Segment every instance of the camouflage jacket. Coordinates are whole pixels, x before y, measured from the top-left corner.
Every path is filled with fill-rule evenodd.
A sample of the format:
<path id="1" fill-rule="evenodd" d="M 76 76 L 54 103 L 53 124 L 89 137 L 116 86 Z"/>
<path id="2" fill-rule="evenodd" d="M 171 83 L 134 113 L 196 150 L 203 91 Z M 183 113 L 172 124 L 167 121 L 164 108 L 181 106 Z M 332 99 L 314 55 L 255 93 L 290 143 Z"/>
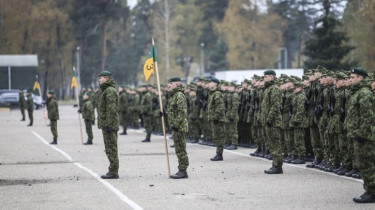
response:
<path id="1" fill-rule="evenodd" d="M 227 107 L 226 118 L 228 122 L 233 122 L 237 123 L 239 120 L 238 107 L 239 109 L 240 100 L 239 96 L 237 93 L 233 92 L 234 93 L 227 93 L 227 102 L 228 106 Z"/>
<path id="2" fill-rule="evenodd" d="M 189 122 L 190 120 L 194 121 L 198 120 L 199 116 L 199 112 L 198 105 L 197 97 L 195 96 L 188 96 L 188 100 L 190 105 L 188 109 Z"/>
<path id="3" fill-rule="evenodd" d="M 31 94 L 27 96 L 27 102 L 26 100 L 27 106 L 27 110 L 29 111 L 33 111 L 34 109 L 34 105 L 32 95 Z"/>
<path id="4" fill-rule="evenodd" d="M 58 104 L 55 96 L 54 95 L 48 99 L 47 100 L 47 107 L 48 115 L 48 119 L 53 120 L 59 120 L 59 115 Z"/>
<path id="5" fill-rule="evenodd" d="M 119 111 L 121 112 L 125 112 L 126 114 L 128 107 L 128 102 L 127 95 L 125 91 L 121 91 L 119 95 Z"/>
<path id="6" fill-rule="evenodd" d="M 101 129 L 111 128 L 113 130 L 118 131 L 119 129 L 119 125 L 118 104 L 118 94 L 117 94 L 115 81 L 111 78 L 109 78 L 106 82 L 100 85 L 101 93 L 99 100 L 98 111 L 98 128 Z"/>
<path id="7" fill-rule="evenodd" d="M 293 95 L 291 90 L 284 90 L 282 93 L 282 103 L 281 107 L 282 119 L 282 128 L 285 129 L 290 129 L 290 127 L 289 123 L 292 116 L 293 108 L 292 101 L 293 103 Z"/>
<path id="8" fill-rule="evenodd" d="M 332 115 L 329 124 L 328 129 L 328 133 L 337 133 L 335 134 L 342 133 L 343 131 L 343 121 L 340 120 L 340 116 L 342 113 L 342 109 L 344 108 L 345 110 L 345 104 L 343 104 L 343 101 L 346 94 L 345 87 L 340 87 L 342 88 L 336 89 L 334 98 L 335 98 L 334 106 L 331 115 Z"/>
<path id="9" fill-rule="evenodd" d="M 375 121 L 375 114 L 374 105 L 375 99 L 366 81 L 363 81 L 358 83 L 351 86 L 353 93 L 349 100 L 347 116 L 347 124 L 346 126 L 348 130 L 347 133 L 348 138 L 353 139 L 358 137 L 369 140 L 375 141 L 375 133 L 374 129 Z"/>
<path id="10" fill-rule="evenodd" d="M 26 103 L 24 93 L 22 92 L 23 93 L 19 93 L 19 103 L 18 101 L 19 106 L 21 109 L 25 109 L 26 107 Z"/>
<path id="11" fill-rule="evenodd" d="M 153 112 L 152 111 L 152 96 L 150 92 L 149 91 L 145 91 L 142 96 L 141 103 L 141 105 L 140 110 L 142 115 L 151 116 L 152 116 Z"/>
<path id="12" fill-rule="evenodd" d="M 170 127 L 175 127 L 177 128 L 179 132 L 183 132 L 187 133 L 188 131 L 187 110 L 187 102 L 184 93 L 184 88 L 182 85 L 170 91 L 169 92 L 169 96 L 167 108 L 168 118 L 168 123 Z"/>
<path id="13" fill-rule="evenodd" d="M 223 95 L 219 89 L 212 91 L 210 91 L 210 95 L 208 105 L 208 120 L 211 121 L 217 121 L 224 122 L 225 120 L 225 107 Z"/>
<path id="14" fill-rule="evenodd" d="M 86 99 L 88 100 L 84 100 L 84 103 L 81 110 L 82 112 L 82 118 L 86 120 L 95 121 L 94 107 L 91 101 L 92 100 Z"/>
<path id="15" fill-rule="evenodd" d="M 262 124 L 265 125 L 271 125 L 272 127 L 276 127 L 280 128 L 281 126 L 281 121 L 282 117 L 280 109 L 282 100 L 282 96 L 281 91 L 276 81 L 273 80 L 265 83 L 265 88 L 262 104 L 261 106 L 262 110 L 261 114 Z"/>
<path id="16" fill-rule="evenodd" d="M 292 104 L 292 110 L 289 126 L 295 128 L 306 128 L 308 125 L 308 121 L 307 114 L 305 110 L 305 106 L 304 104 L 306 100 L 306 96 L 304 91 L 302 90 L 296 94 L 294 94 Z"/>

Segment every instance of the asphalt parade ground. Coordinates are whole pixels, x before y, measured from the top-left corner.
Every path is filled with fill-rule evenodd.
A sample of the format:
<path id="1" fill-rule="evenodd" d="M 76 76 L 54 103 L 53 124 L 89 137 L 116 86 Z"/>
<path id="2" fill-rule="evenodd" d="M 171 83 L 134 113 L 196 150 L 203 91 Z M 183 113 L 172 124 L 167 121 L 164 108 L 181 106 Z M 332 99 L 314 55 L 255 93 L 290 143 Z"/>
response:
<path id="1" fill-rule="evenodd" d="M 0 112 L 0 209 L 162 209 L 278 209 L 351 209 L 375 209 L 375 204 L 355 204 L 351 199 L 364 193 L 361 180 L 343 177 L 313 169 L 308 169 L 303 165 L 284 164 L 284 175 L 265 175 L 264 170 L 271 167 L 271 161 L 249 156 L 253 149 L 239 147 L 238 151 L 224 151 L 224 162 L 211 162 L 210 158 L 215 155 L 215 148 L 196 144 L 186 144 L 189 158 L 188 179 L 176 180 L 168 178 L 163 136 L 151 136 L 151 143 L 140 143 L 146 137 L 143 129 L 136 130 L 128 129 L 128 135 L 120 135 L 118 140 L 120 167 L 118 180 L 102 180 L 100 176 L 106 173 L 109 163 L 105 154 L 101 130 L 94 126 L 94 145 L 84 146 L 81 142 L 77 109 L 67 105 L 59 107 L 60 117 L 58 124 L 58 146 L 48 145 L 52 140 L 50 129 L 42 118 L 42 110 L 34 110 L 34 126 L 27 127 L 28 119 L 22 123 L 19 109 Z M 172 175 L 177 172 L 177 159 L 173 148 L 168 147 Z M 83 141 L 88 139 L 83 127 Z M 168 140 L 168 145 L 172 144 L 173 140 Z"/>

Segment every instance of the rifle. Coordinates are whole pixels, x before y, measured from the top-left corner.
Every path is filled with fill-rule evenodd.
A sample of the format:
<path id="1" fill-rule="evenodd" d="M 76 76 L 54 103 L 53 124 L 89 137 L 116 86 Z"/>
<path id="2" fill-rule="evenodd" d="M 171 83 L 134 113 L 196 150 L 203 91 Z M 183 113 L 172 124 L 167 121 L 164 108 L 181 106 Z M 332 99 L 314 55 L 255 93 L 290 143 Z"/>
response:
<path id="1" fill-rule="evenodd" d="M 293 106 L 294 105 L 290 104 L 289 109 L 289 114 L 288 112 L 289 116 L 289 120 L 290 120 L 293 114 Z"/>
<path id="2" fill-rule="evenodd" d="M 318 120 L 319 118 L 320 120 L 320 116 L 321 117 L 323 113 L 324 99 L 324 95 L 322 92 L 320 96 L 320 101 L 318 102 L 320 102 L 315 108 L 315 114 Z"/>

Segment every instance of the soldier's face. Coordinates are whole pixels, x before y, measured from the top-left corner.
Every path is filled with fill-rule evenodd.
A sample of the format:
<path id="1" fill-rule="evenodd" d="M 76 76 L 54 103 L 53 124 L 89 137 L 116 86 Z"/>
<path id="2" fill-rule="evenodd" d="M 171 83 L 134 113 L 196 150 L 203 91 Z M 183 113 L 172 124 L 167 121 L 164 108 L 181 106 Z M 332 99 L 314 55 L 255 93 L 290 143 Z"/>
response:
<path id="1" fill-rule="evenodd" d="M 83 98 L 84 100 L 85 98 L 85 100 L 89 98 L 89 96 L 88 95 L 84 95 Z"/>
<path id="2" fill-rule="evenodd" d="M 372 81 L 371 83 L 371 87 L 372 91 L 375 91 L 375 81 Z"/>
<path id="3" fill-rule="evenodd" d="M 336 80 L 335 83 L 336 87 L 339 88 L 345 85 L 345 80 Z"/>
<path id="4" fill-rule="evenodd" d="M 99 79 L 99 84 L 101 84 L 105 83 L 108 79 L 108 77 L 104 77 L 103 76 L 99 77 L 98 81 Z"/>
<path id="5" fill-rule="evenodd" d="M 351 74 L 350 77 L 350 83 L 353 85 L 363 80 L 363 77 L 356 74 Z"/>
<path id="6" fill-rule="evenodd" d="M 264 77 L 264 81 L 267 82 L 271 81 L 276 77 L 273 75 L 265 75 Z"/>

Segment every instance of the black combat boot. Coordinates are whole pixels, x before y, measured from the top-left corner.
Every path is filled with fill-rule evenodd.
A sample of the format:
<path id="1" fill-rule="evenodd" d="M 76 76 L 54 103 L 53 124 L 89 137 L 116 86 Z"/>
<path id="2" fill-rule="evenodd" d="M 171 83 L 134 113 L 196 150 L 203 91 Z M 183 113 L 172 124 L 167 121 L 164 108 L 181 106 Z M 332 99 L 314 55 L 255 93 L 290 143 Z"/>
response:
<path id="1" fill-rule="evenodd" d="M 261 154 L 261 150 L 259 149 L 257 149 L 254 153 L 250 153 L 250 156 L 258 156 L 259 154 L 260 152 Z"/>
<path id="2" fill-rule="evenodd" d="M 209 160 L 213 161 L 223 161 L 223 157 L 221 153 L 217 153 L 216 156 L 215 156 Z"/>
<path id="3" fill-rule="evenodd" d="M 270 169 L 263 171 L 267 174 L 283 174 L 283 172 L 282 167 L 271 167 Z"/>
<path id="4" fill-rule="evenodd" d="M 321 169 L 323 170 L 327 172 L 329 172 L 333 170 L 331 169 L 333 166 L 333 164 L 329 162 L 325 165 L 325 167 Z"/>
<path id="5" fill-rule="evenodd" d="M 343 170 L 345 167 L 343 165 L 339 165 L 339 167 L 335 167 L 332 171 L 332 172 L 337 174 L 337 172 Z"/>
<path id="6" fill-rule="evenodd" d="M 359 173 L 358 172 L 353 174 L 352 173 L 352 177 L 357 179 L 361 179 L 361 177 Z"/>
<path id="7" fill-rule="evenodd" d="M 57 144 L 57 139 L 55 137 L 52 142 L 49 144 Z"/>
<path id="8" fill-rule="evenodd" d="M 188 174 L 187 174 L 186 170 L 179 170 L 175 175 L 171 175 L 170 178 L 175 179 L 177 179 L 188 178 Z"/>
<path id="9" fill-rule="evenodd" d="M 93 144 L 92 140 L 90 140 L 88 139 L 86 143 L 83 144 L 86 145 L 92 145 Z"/>
<path id="10" fill-rule="evenodd" d="M 351 171 L 346 173 L 345 175 L 348 177 L 352 177 L 353 174 L 357 173 L 357 170 L 356 169 L 352 169 Z"/>
<path id="11" fill-rule="evenodd" d="M 313 168 L 320 164 L 322 161 L 322 159 L 315 158 L 313 162 L 305 166 L 309 168 Z"/>
<path id="12" fill-rule="evenodd" d="M 145 139 L 142 141 L 141 142 L 145 143 L 146 142 L 150 142 L 150 139 Z"/>
<path id="13" fill-rule="evenodd" d="M 365 193 L 358 197 L 353 198 L 353 201 L 357 203 L 375 203 L 375 195 L 368 192 L 365 192 Z"/>
<path id="14" fill-rule="evenodd" d="M 344 168 L 345 169 L 339 170 L 341 171 L 336 172 L 337 175 L 342 176 L 349 172 L 349 170 Z"/>
<path id="15" fill-rule="evenodd" d="M 119 177 L 119 175 L 118 175 L 107 173 L 106 175 L 102 175 L 101 178 L 104 179 L 118 179 Z"/>
<path id="16" fill-rule="evenodd" d="M 292 161 L 296 160 L 298 157 L 299 156 L 293 155 L 291 158 L 286 160 L 285 162 L 288 163 L 292 163 Z"/>
<path id="17" fill-rule="evenodd" d="M 322 170 L 326 165 L 327 164 L 328 164 L 327 160 L 323 159 L 323 161 L 318 165 L 316 165 L 316 169 L 317 168 Z"/>
<path id="18" fill-rule="evenodd" d="M 304 157 L 298 157 L 298 158 L 290 162 L 293 164 L 305 164 L 305 162 L 306 162 Z"/>
<path id="19" fill-rule="evenodd" d="M 268 160 L 273 160 L 273 155 L 271 154 L 270 153 L 267 157 Z"/>
<path id="20" fill-rule="evenodd" d="M 19 121 L 25 121 L 25 118 L 23 118 Z"/>
<path id="21" fill-rule="evenodd" d="M 30 127 L 33 126 L 31 123 L 26 126 Z"/>
<path id="22" fill-rule="evenodd" d="M 231 145 L 225 149 L 229 150 L 237 150 L 237 145 L 232 145 L 234 144 Z"/>
<path id="23" fill-rule="evenodd" d="M 127 135 L 127 133 L 124 129 L 123 132 L 118 135 Z"/>

